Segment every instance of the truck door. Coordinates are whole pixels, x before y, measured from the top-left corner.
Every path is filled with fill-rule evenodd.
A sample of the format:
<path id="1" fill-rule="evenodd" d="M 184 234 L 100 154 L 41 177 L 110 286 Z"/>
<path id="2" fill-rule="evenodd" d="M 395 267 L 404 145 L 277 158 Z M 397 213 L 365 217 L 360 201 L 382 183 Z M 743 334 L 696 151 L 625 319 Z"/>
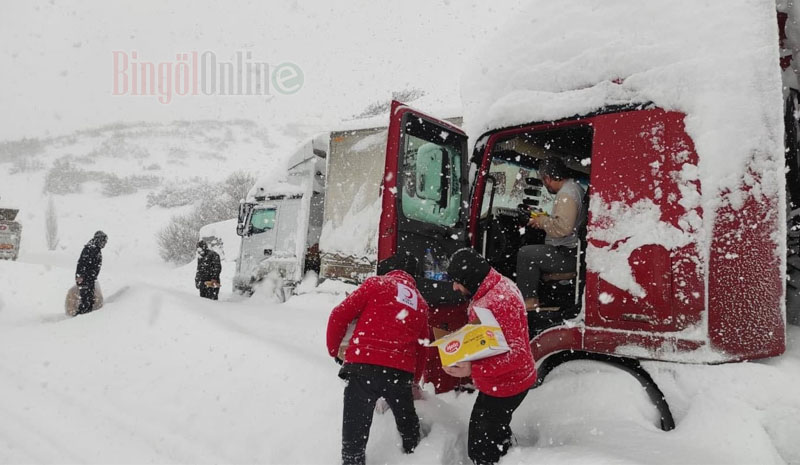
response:
<path id="1" fill-rule="evenodd" d="M 400 252 L 417 258 L 417 284 L 424 297 L 431 305 L 461 302 L 461 297 L 452 291 L 451 284 L 444 275 L 448 257 L 458 249 L 466 246 L 467 180 L 468 171 L 466 134 L 456 126 L 429 116 L 393 100 L 387 140 L 386 164 L 382 186 L 382 208 L 379 230 L 378 253 L 378 273 L 383 272 L 380 262 Z"/>
<path id="2" fill-rule="evenodd" d="M 242 241 L 237 274 L 248 285 L 261 278 L 259 274 L 259 267 L 262 261 L 272 256 L 276 247 L 276 225 L 278 209 L 276 204 L 270 205 L 256 205 L 244 214 L 241 231 Z"/>
<path id="3" fill-rule="evenodd" d="M 702 212 L 699 205 L 700 185 L 692 173 L 696 172 L 697 156 L 683 125 L 683 114 L 654 109 L 601 115 L 592 119 L 595 137 L 592 156 L 590 221 L 588 231 L 586 294 L 586 321 L 588 326 L 601 326 L 632 330 L 673 331 L 685 328 L 697 322 L 703 309 L 704 293 L 700 258 L 693 239 L 702 218 Z"/>

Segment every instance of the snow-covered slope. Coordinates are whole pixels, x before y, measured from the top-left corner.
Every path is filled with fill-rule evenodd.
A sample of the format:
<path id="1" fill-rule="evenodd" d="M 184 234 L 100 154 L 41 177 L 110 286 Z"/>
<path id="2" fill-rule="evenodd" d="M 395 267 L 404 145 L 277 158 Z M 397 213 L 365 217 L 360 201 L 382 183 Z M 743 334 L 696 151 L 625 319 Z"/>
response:
<path id="1" fill-rule="evenodd" d="M 181 121 L 168 124 L 117 124 L 58 137 L 0 142 L 0 205 L 21 209 L 18 219 L 23 225 L 21 256 L 46 250 L 45 224 L 48 200 L 51 196 L 59 231 L 59 243 L 54 252 L 76 255 L 95 230 L 102 229 L 110 235 L 105 259 L 140 263 L 159 261 L 155 234 L 173 215 L 185 212 L 203 196 L 203 190 L 223 180 L 236 171 L 246 171 L 257 177 L 268 171 L 284 169 L 286 160 L 297 141 L 275 128 L 268 130 L 249 121 Z"/>

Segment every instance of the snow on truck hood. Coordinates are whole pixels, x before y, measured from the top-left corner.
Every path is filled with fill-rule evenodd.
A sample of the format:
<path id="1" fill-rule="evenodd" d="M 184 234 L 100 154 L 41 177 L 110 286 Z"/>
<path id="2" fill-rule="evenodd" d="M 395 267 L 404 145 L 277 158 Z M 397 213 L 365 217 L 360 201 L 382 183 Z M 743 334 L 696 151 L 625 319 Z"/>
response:
<path id="1" fill-rule="evenodd" d="M 783 167 L 782 88 L 779 61 L 775 0 L 723 0 L 709 1 L 681 0 L 591 0 L 564 2 L 534 0 L 526 13 L 499 29 L 497 35 L 465 70 L 461 84 L 467 134 L 474 138 L 492 129 L 531 122 L 549 121 L 593 112 L 609 105 L 651 102 L 662 109 L 684 112 L 686 129 L 694 143 L 699 157 L 698 174 L 702 184 L 704 210 L 711 213 L 724 197 L 736 209 L 741 202 L 742 174 L 756 163 L 756 172 L 775 172 L 776 179 L 762 184 L 762 193 L 782 198 L 782 182 L 777 181 Z"/>

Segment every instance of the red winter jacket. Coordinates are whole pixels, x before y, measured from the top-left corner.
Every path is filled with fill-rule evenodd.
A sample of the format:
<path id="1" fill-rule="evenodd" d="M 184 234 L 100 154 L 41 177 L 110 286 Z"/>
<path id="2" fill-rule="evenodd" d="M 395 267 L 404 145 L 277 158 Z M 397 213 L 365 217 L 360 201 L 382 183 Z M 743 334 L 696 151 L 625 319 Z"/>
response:
<path id="1" fill-rule="evenodd" d="M 407 273 L 399 270 L 390 272 L 382 276 L 370 277 L 341 303 L 332 310 L 327 327 L 327 347 L 330 355 L 335 357 L 349 325 L 354 319 L 358 319 L 345 355 L 346 363 L 361 363 L 389 367 L 415 374 L 415 379 L 420 380 L 426 358 L 426 349 L 420 341 L 427 339 L 429 334 L 428 323 L 428 304 L 417 290 L 415 280 Z"/>
<path id="2" fill-rule="evenodd" d="M 530 388 L 536 382 L 536 371 L 528 337 L 528 328 L 526 311 L 521 293 L 515 284 L 492 268 L 487 276 L 480 285 L 468 307 L 470 321 L 477 318 L 473 308 L 478 307 L 489 309 L 499 324 L 511 350 L 505 353 L 483 359 L 472 361 L 472 378 L 477 389 L 481 392 L 494 397 L 509 397 L 520 393 Z"/>

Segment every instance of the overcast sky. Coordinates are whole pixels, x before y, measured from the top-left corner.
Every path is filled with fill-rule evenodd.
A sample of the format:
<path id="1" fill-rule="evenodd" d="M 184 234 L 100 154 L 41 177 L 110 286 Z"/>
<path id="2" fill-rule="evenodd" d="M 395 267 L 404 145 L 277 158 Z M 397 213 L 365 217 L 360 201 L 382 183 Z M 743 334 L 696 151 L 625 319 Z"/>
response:
<path id="1" fill-rule="evenodd" d="M 521 9 L 522 0 L 506 1 L 501 9 L 496 2 L 406 0 L 401 2 L 357 1 L 231 2 L 209 1 L 52 1 L 2 0 L 0 19 L 0 139 L 59 134 L 118 121 L 169 121 L 177 119 L 253 119 L 267 126 L 279 122 L 345 118 L 361 111 L 368 103 L 388 97 L 394 91 L 416 87 L 428 92 L 427 105 L 457 106 L 460 74 L 471 54 Z M 278 91 L 271 80 L 270 96 L 175 95 L 176 83 L 173 75 L 171 102 L 163 105 L 157 96 L 130 95 L 133 62 L 167 63 L 163 69 L 176 70 L 182 53 L 211 51 L 218 61 L 235 61 L 236 52 L 250 53 L 249 61 L 269 64 L 271 74 L 284 62 L 297 65 L 277 77 L 287 92 Z M 120 72 L 122 60 L 115 71 L 113 52 L 130 61 L 128 70 Z M 124 75 L 129 79 L 127 93 L 123 92 Z M 115 75 L 119 95 L 113 95 Z"/>

